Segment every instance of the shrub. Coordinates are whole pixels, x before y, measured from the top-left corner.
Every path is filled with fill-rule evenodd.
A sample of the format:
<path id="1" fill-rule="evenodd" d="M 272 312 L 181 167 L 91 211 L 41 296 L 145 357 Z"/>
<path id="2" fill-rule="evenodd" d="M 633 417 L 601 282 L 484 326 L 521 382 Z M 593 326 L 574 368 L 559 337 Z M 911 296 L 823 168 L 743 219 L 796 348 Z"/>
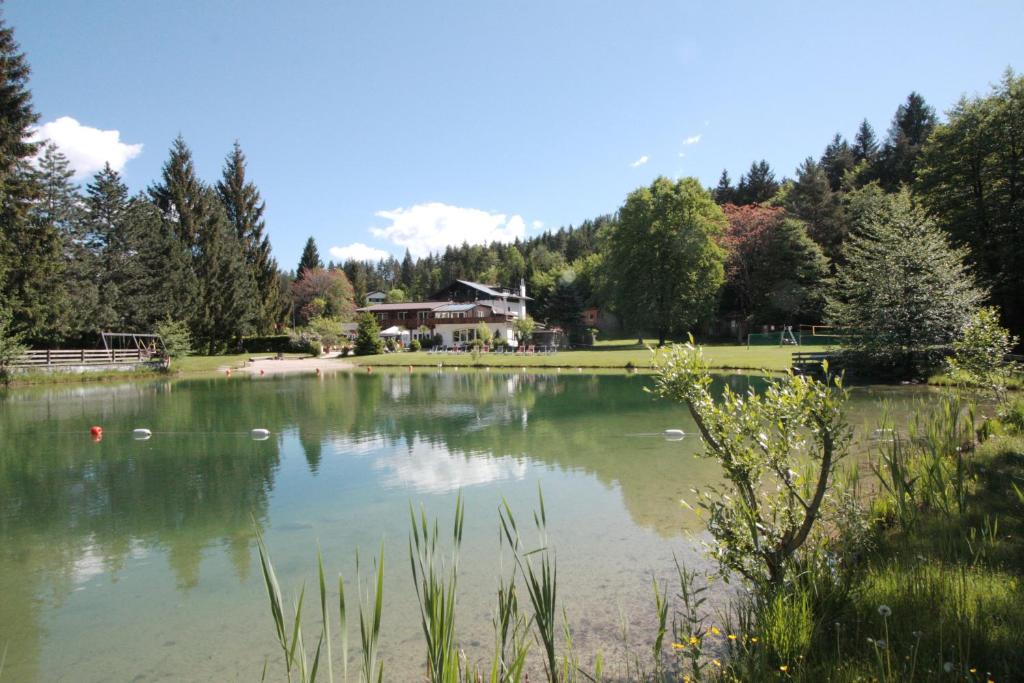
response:
<path id="1" fill-rule="evenodd" d="M 380 329 L 376 318 L 371 313 L 363 313 L 359 318 L 356 340 L 354 347 L 356 355 L 373 355 L 383 353 L 383 343 L 380 338 Z"/>
<path id="2" fill-rule="evenodd" d="M 846 395 L 839 378 L 828 384 L 809 377 L 791 375 L 769 384 L 763 393 L 736 394 L 726 385 L 720 402 L 711 393 L 712 380 L 700 350 L 693 347 L 692 342 L 684 346 L 674 346 L 655 356 L 656 375 L 653 393 L 686 404 L 704 441 L 704 456 L 717 459 L 732 491 L 722 491 L 712 487 L 699 493 L 698 507 L 707 517 L 706 526 L 714 542 L 709 548 L 725 576 L 735 572 L 770 595 L 799 569 L 801 550 L 826 508 L 825 502 L 837 464 L 847 453 L 851 432 L 843 413 Z"/>
<path id="3" fill-rule="evenodd" d="M 421 342 L 417 339 L 413 339 L 410 343 L 410 350 L 413 352 L 417 352 L 421 350 L 422 346 Z"/>
<path id="4" fill-rule="evenodd" d="M 155 325 L 155 333 L 161 336 L 167 356 L 172 359 L 186 356 L 192 352 L 192 342 L 190 330 L 185 322 L 167 319 Z"/>
<path id="5" fill-rule="evenodd" d="M 20 335 L 10 333 L 10 323 L 12 316 L 8 310 L 0 308 L 0 380 L 6 376 L 6 367 L 12 361 L 17 359 L 25 352 L 25 348 L 20 342 L 21 340 Z"/>
<path id="6" fill-rule="evenodd" d="M 321 356 L 323 352 L 323 345 L 321 341 L 317 340 L 311 340 L 309 344 L 309 353 L 315 357 Z"/>
<path id="7" fill-rule="evenodd" d="M 291 347 L 292 340 L 290 336 L 286 334 L 272 335 L 246 337 L 242 339 L 241 346 L 244 352 L 249 353 L 281 353 L 289 351 Z"/>

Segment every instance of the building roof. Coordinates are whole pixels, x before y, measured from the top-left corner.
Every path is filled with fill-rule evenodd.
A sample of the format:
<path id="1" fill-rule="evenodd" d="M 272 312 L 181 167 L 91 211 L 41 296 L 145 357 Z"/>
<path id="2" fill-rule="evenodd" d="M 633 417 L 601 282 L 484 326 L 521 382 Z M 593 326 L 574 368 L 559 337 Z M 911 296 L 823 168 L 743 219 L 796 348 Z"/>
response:
<path id="1" fill-rule="evenodd" d="M 364 312 L 383 312 L 407 310 L 433 310 L 437 308 L 448 304 L 449 302 L 431 301 L 425 302 L 386 303 L 368 306 L 356 309 L 357 311 Z"/>
<path id="2" fill-rule="evenodd" d="M 473 310 L 478 305 L 485 305 L 487 304 L 467 303 L 449 303 L 441 306 L 434 310 L 441 312 L 461 312 Z"/>

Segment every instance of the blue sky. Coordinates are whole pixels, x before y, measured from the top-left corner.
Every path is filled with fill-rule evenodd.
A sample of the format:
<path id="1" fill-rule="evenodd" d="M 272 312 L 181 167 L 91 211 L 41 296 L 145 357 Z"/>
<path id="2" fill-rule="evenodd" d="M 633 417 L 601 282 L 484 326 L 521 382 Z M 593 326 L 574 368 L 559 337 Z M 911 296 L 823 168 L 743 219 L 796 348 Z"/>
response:
<path id="1" fill-rule="evenodd" d="M 850 137 L 865 116 L 883 137 L 895 108 L 914 89 L 941 112 L 963 95 L 985 92 L 1007 66 L 1024 70 L 1024 2 L 771 2 L 555 1 L 376 2 L 227 0 L 6 0 L 3 11 L 34 68 L 31 84 L 43 134 L 58 141 L 84 175 L 106 158 L 119 165 L 132 190 L 141 190 L 157 177 L 171 141 L 180 132 L 193 149 L 199 173 L 213 183 L 235 138 L 240 141 L 267 206 L 268 230 L 281 266 L 294 269 L 304 240 L 313 234 L 325 259 L 353 254 L 425 252 L 447 243 L 527 236 L 615 210 L 629 191 L 657 177 L 692 175 L 711 186 L 726 167 L 735 180 L 755 159 L 766 158 L 781 176 L 820 151 L 837 130 Z"/>

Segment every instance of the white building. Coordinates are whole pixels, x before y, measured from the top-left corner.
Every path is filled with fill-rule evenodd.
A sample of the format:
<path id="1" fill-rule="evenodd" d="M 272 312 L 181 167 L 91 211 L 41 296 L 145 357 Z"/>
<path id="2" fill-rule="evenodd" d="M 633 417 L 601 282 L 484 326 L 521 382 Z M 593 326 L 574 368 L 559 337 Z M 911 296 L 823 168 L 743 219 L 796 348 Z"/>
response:
<path id="1" fill-rule="evenodd" d="M 500 339 L 512 346 L 518 345 L 514 322 L 527 316 L 527 300 L 525 283 L 521 283 L 518 293 L 464 280 L 457 280 L 433 295 L 427 301 L 403 303 L 377 303 L 357 310 L 376 315 L 382 329 L 397 327 L 410 331 L 410 339 L 430 339 L 440 336 L 440 345 L 449 347 L 466 345 L 476 339 L 480 323 L 487 326 L 493 339 Z"/>

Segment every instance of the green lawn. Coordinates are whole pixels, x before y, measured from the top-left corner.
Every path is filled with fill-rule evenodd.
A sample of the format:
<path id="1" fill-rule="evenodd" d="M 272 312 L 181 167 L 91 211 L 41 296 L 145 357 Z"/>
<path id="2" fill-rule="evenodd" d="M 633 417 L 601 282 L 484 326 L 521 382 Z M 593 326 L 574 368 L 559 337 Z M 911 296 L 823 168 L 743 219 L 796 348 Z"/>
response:
<path id="1" fill-rule="evenodd" d="M 475 359 L 471 353 L 453 354 L 431 354 L 427 352 L 404 352 L 347 359 L 362 365 L 389 366 L 409 365 L 418 366 L 435 366 L 440 362 L 448 366 L 541 367 L 624 368 L 630 363 L 637 368 L 650 368 L 652 355 L 647 348 L 630 341 L 599 342 L 593 349 L 564 351 L 553 354 L 519 355 L 481 354 Z M 813 352 L 829 350 L 825 347 L 812 346 L 798 347 L 757 346 L 748 348 L 744 345 L 710 345 L 704 347 L 704 354 L 713 369 L 730 369 L 782 371 L 790 368 L 792 353 L 796 350 Z M 653 346 L 657 341 L 648 340 Z"/>
<path id="2" fill-rule="evenodd" d="M 250 358 L 264 358 L 276 356 L 271 353 L 244 353 L 236 354 L 208 356 L 204 355 L 192 355 L 174 360 L 171 365 L 172 372 L 186 374 L 212 372 L 227 368 L 235 369 L 243 367 Z M 307 353 L 285 353 L 285 358 L 301 358 L 310 357 Z"/>

